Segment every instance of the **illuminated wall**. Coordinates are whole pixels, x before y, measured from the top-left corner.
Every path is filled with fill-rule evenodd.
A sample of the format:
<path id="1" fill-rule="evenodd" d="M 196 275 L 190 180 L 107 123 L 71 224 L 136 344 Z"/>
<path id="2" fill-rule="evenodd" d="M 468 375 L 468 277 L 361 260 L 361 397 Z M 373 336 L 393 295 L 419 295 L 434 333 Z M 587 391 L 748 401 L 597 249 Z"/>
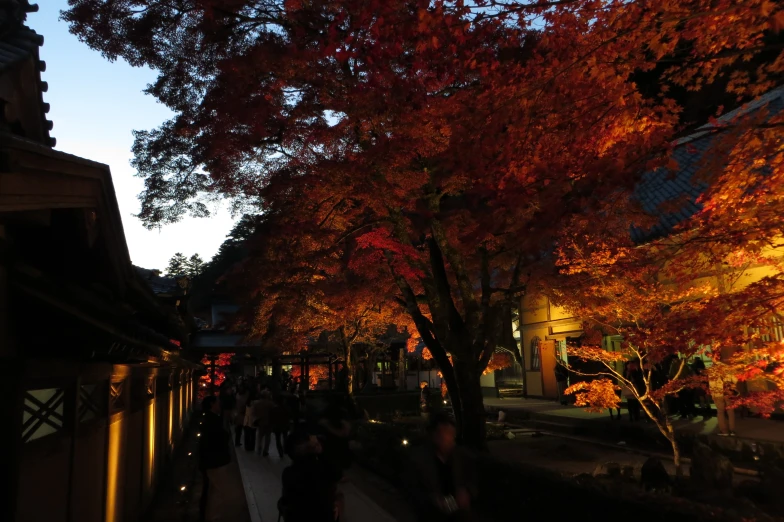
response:
<path id="1" fill-rule="evenodd" d="M 106 500 L 105 522 L 117 522 L 122 520 L 123 506 L 122 484 L 125 471 L 124 468 L 125 428 L 124 423 L 125 419 L 124 415 L 120 414 L 109 424 L 108 452 L 107 457 Z"/>
<path id="2" fill-rule="evenodd" d="M 179 424 L 181 431 L 183 426 L 185 418 L 186 390 L 187 383 L 185 380 L 185 373 L 183 373 L 178 375 L 178 382 L 180 383 L 179 390 Z"/>
<path id="3" fill-rule="evenodd" d="M 173 426 L 174 414 L 173 410 L 174 406 L 174 387 L 172 386 L 168 392 L 168 438 L 167 438 L 170 449 L 173 444 Z"/>
<path id="4" fill-rule="evenodd" d="M 156 434 L 156 400 L 152 399 L 147 407 L 147 428 L 148 426 L 147 442 L 148 443 L 146 460 L 147 464 L 146 483 L 147 490 L 154 488 L 155 476 L 156 450 L 155 446 Z"/>

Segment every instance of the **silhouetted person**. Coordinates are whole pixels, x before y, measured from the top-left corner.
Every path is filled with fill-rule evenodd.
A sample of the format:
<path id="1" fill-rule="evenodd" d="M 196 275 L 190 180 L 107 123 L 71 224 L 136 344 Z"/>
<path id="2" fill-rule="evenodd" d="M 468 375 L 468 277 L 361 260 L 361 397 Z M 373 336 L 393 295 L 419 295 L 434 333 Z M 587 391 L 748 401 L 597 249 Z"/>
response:
<path id="1" fill-rule="evenodd" d="M 568 369 L 559 359 L 555 368 L 555 377 L 557 386 L 558 400 L 563 405 L 567 405 L 567 397 L 564 393 L 568 386 Z"/>
<path id="2" fill-rule="evenodd" d="M 203 490 L 200 502 L 200 520 L 205 521 L 215 520 L 222 511 L 220 503 L 226 495 L 228 468 L 230 461 L 229 445 L 230 435 L 224 428 L 222 419 L 220 415 L 220 407 L 217 397 L 209 396 L 202 401 L 203 421 L 199 443 L 199 465 L 203 475 Z"/>
<path id="3" fill-rule="evenodd" d="M 625 373 L 625 377 L 633 385 L 636 396 L 629 389 L 627 392 L 627 405 L 630 421 L 636 422 L 640 420 L 641 416 L 642 407 L 637 397 L 643 395 L 645 391 L 645 385 L 643 373 L 638 362 L 634 361 L 627 362 Z"/>
<path id="4" fill-rule="evenodd" d="M 224 425 L 228 428 L 232 423 L 232 416 L 236 400 L 233 387 L 226 381 L 220 386 L 220 394 L 221 414 L 224 421 Z"/>
<path id="5" fill-rule="evenodd" d="M 708 395 L 705 389 L 700 387 L 694 389 L 694 394 L 697 401 L 699 402 L 703 417 L 707 417 L 711 414 L 711 409 L 708 402 Z M 691 365 L 692 373 L 696 376 L 704 378 L 704 374 L 706 367 L 704 362 L 701 357 L 697 356 L 696 355 Z"/>
<path id="6" fill-rule="evenodd" d="M 291 425 L 291 421 L 289 409 L 284 398 L 277 395 L 274 399 L 274 405 L 270 413 L 270 420 L 272 431 L 275 437 L 275 442 L 278 453 L 282 459 L 285 455 L 285 450 L 284 443 L 288 435 Z"/>
<path id="7" fill-rule="evenodd" d="M 404 476 L 404 482 L 421 522 L 454 522 L 471 520 L 471 505 L 476 496 L 476 491 L 472 467 L 467 456 L 456 444 L 456 430 L 452 419 L 444 414 L 432 414 L 429 420 L 428 431 L 429 439 L 423 446 L 412 450 L 410 461 Z"/>
<path id="8" fill-rule="evenodd" d="M 337 471 L 339 480 L 344 471 L 350 467 L 352 460 L 350 445 L 351 426 L 348 413 L 339 396 L 331 396 L 327 407 L 322 414 L 318 422 L 318 432 L 323 438 L 323 458 L 329 462 Z"/>
<path id="9" fill-rule="evenodd" d="M 338 519 L 342 500 L 337 490 L 337 471 L 322 458 L 322 447 L 316 436 L 302 429 L 293 431 L 287 440 L 286 446 L 293 463 L 284 470 L 282 477 L 282 496 L 277 505 L 286 522 L 333 522 Z"/>
<path id="10" fill-rule="evenodd" d="M 259 400 L 259 394 L 256 392 L 252 392 L 250 396 L 248 403 L 245 409 L 245 416 L 243 425 L 244 441 L 244 449 L 249 452 L 255 451 L 257 430 L 258 424 L 256 415 L 258 411 L 254 407 Z"/>
<path id="11" fill-rule="evenodd" d="M 263 452 L 263 456 L 268 456 L 271 439 L 272 428 L 270 415 L 274 405 L 271 393 L 265 389 L 260 394 L 260 399 L 253 404 L 253 414 L 255 421 L 255 425 L 257 429 L 257 442 L 256 453 L 259 454 Z"/>
<path id="12" fill-rule="evenodd" d="M 234 402 L 234 414 L 235 436 L 235 446 L 240 446 L 243 432 L 247 405 L 249 400 L 249 391 L 243 384 L 239 389 Z"/>

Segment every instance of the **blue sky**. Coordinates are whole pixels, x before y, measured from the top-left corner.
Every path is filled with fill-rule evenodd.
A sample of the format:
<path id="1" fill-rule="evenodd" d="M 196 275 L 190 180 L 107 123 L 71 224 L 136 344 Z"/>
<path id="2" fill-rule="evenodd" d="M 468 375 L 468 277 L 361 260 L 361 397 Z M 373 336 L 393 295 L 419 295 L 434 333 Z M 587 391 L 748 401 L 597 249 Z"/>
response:
<path id="1" fill-rule="evenodd" d="M 129 163 L 133 139 L 131 131 L 154 128 L 171 115 L 170 111 L 141 91 L 156 78 L 151 70 L 131 67 L 123 61 L 109 62 L 69 33 L 67 25 L 59 20 L 59 11 L 67 7 L 67 0 L 39 0 L 39 12 L 28 15 L 27 25 L 46 38 L 40 52 L 47 67 L 41 78 L 50 86 L 44 98 L 52 107 L 47 117 L 55 122 L 51 135 L 57 139 L 56 149 L 110 165 L 131 258 L 135 264 L 148 268 L 165 268 L 169 258 L 177 251 L 187 255 L 198 253 L 206 260 L 212 257 L 234 224 L 227 205 L 213 208 L 218 212 L 210 219 L 190 219 L 152 231 L 147 231 L 133 215 L 140 209 L 136 195 L 143 189 L 143 181 L 135 176 Z"/>

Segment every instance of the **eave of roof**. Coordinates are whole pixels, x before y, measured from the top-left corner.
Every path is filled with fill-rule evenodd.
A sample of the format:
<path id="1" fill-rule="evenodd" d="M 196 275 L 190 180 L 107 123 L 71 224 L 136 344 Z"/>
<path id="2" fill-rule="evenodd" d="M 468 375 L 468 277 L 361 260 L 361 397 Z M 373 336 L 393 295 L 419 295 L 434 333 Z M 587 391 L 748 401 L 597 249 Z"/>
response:
<path id="1" fill-rule="evenodd" d="M 43 95 L 48 89 L 48 83 L 41 80 L 41 72 L 45 71 L 47 65 L 40 59 L 39 49 L 44 43 L 44 37 L 24 24 L 27 13 L 38 11 L 38 4 L 29 4 L 26 0 L 19 0 L 15 2 L 10 2 L 0 7 L 0 61 L 0 74 L 27 59 L 33 59 L 37 85 L 37 91 L 41 112 L 44 145 L 51 147 L 56 146 L 56 139 L 50 136 L 49 132 L 53 127 L 53 122 L 47 119 L 46 115 L 50 109 L 49 104 L 44 102 Z"/>
<path id="2" fill-rule="evenodd" d="M 631 234 L 634 243 L 644 243 L 670 234 L 677 225 L 695 215 L 701 209 L 697 199 L 707 188 L 706 184 L 693 179 L 698 170 L 705 155 L 709 150 L 716 136 L 714 132 L 718 125 L 726 124 L 739 117 L 766 107 L 772 116 L 784 110 L 784 86 L 780 86 L 760 97 L 718 118 L 715 123 L 711 123 L 701 126 L 693 133 L 675 142 L 671 157 L 679 164 L 679 169 L 675 172 L 662 168 L 644 173 L 635 190 L 633 196 L 646 212 L 659 217 L 659 222 L 647 231 L 632 225 Z M 675 202 L 679 199 L 683 200 L 677 211 L 669 211 L 662 207 L 668 203 Z"/>

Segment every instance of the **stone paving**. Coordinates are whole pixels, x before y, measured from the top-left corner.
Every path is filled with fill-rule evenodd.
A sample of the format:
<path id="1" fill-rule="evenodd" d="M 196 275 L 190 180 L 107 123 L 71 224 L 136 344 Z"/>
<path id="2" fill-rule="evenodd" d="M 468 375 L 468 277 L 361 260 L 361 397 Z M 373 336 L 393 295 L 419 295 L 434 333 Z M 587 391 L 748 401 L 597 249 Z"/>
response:
<path id="1" fill-rule="evenodd" d="M 238 447 L 236 453 L 252 522 L 278 522 L 277 502 L 282 492 L 281 478 L 283 470 L 291 463 L 288 457 L 281 458 L 273 446 L 270 450 L 270 456 L 266 457 L 245 451 L 242 447 Z M 339 489 L 344 493 L 346 504 L 345 512 L 341 518 L 341 522 L 397 522 L 397 520 L 372 500 L 353 483 L 349 474 L 349 479 L 341 483 Z"/>

